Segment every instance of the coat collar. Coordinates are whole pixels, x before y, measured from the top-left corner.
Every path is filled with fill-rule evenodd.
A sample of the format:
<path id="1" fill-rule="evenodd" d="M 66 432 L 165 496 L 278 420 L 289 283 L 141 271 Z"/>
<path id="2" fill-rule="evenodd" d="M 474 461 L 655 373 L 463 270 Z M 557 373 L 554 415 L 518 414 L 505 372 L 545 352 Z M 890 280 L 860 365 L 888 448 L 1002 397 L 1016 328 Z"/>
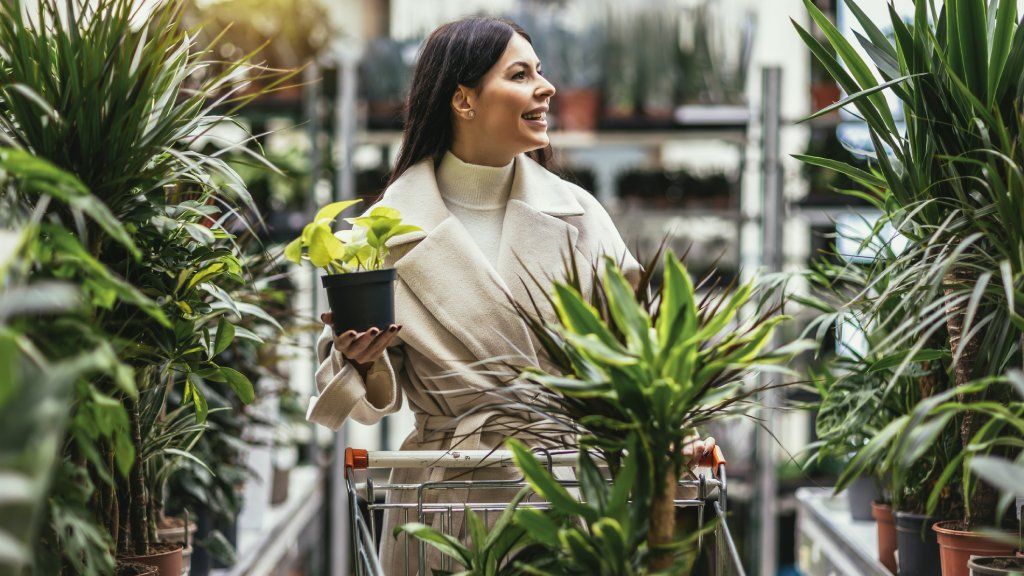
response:
<path id="1" fill-rule="evenodd" d="M 434 158 L 425 158 L 407 169 L 385 192 L 379 204 L 399 209 L 405 223 L 416 225 L 424 230 L 394 237 L 388 240 L 387 246 L 391 247 L 421 239 L 443 221 L 451 215 L 444 203 L 436 180 Z M 509 203 L 520 202 L 533 211 L 554 216 L 570 216 L 583 214 L 584 210 L 563 180 L 550 172 L 524 153 L 515 157 L 515 169 Z"/>
<path id="2" fill-rule="evenodd" d="M 537 365 L 537 342 L 508 302 L 508 295 L 529 308 L 536 302 L 546 314 L 554 314 L 529 275 L 544 279 L 561 276 L 566 250 L 575 248 L 580 230 L 562 218 L 585 214 L 569 185 L 523 153 L 515 159 L 515 171 L 503 224 L 497 267 L 488 261 L 466 230 L 445 205 L 436 181 L 433 158 L 427 158 L 413 165 L 386 190 L 379 204 L 399 209 L 404 221 L 424 229 L 389 239 L 386 245 L 392 249 L 402 246 L 394 265 L 403 281 L 438 321 L 467 347 L 478 360 L 512 354 L 529 363 Z"/>

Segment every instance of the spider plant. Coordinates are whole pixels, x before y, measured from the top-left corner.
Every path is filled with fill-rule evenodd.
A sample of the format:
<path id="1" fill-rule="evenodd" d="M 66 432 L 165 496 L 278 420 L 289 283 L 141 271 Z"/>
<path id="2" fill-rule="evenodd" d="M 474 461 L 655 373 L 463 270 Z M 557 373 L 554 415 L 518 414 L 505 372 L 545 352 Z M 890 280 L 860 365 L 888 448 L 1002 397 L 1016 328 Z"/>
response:
<path id="1" fill-rule="evenodd" d="M 930 0 L 916 0 L 913 23 L 905 23 L 890 5 L 891 40 L 852 0 L 846 3 L 866 34 L 857 38 L 869 57 L 865 59 L 809 0 L 804 4 L 833 52 L 798 24 L 793 24 L 811 51 L 850 96 L 811 117 L 842 107 L 854 108 L 868 126 L 874 150 L 865 151 L 871 158 L 872 170 L 822 158 L 802 157 L 805 161 L 842 172 L 867 189 L 861 195 L 878 202 L 889 217 L 913 221 L 921 234 L 909 240 L 920 247 L 912 271 L 913 279 L 900 283 L 909 302 L 925 302 L 933 313 L 926 320 L 906 327 L 915 341 L 908 354 L 925 347 L 940 325 L 945 329 L 955 383 L 966 404 L 985 400 L 1007 404 L 1005 387 L 966 387 L 972 381 L 1000 375 L 1020 361 L 1020 342 L 1024 321 L 1019 311 L 1024 288 L 1024 197 L 1021 193 L 1021 117 L 1018 104 L 1024 91 L 1024 37 L 1015 0 L 959 0 L 938 6 Z M 966 528 L 990 524 L 996 512 L 994 491 L 983 484 L 967 484 Z M 988 416 L 972 411 L 961 414 L 957 421 L 964 450 L 987 424 Z M 881 91 L 890 90 L 904 105 L 906 125 L 895 121 Z"/>
<path id="2" fill-rule="evenodd" d="M 788 318 L 777 314 L 780 305 L 761 305 L 753 318 L 739 318 L 740 311 L 753 300 L 758 288 L 754 281 L 728 292 L 712 288 L 700 298 L 685 268 L 670 249 L 662 260 L 663 285 L 654 293 L 648 289 L 658 254 L 633 287 L 611 257 L 603 255 L 600 273 L 593 263 L 595 287 L 589 296 L 582 295 L 575 257 L 568 260 L 565 281 L 555 281 L 549 300 L 558 320 L 549 324 L 535 301 L 532 311 L 512 302 L 541 344 L 555 367 L 550 372 L 532 365 L 518 370 L 523 384 L 510 386 L 507 393 L 522 395 L 503 406 L 534 413 L 569 434 L 579 435 L 579 446 L 601 450 L 613 474 L 617 474 L 629 438 L 636 438 L 640 447 L 637 497 L 650 509 L 648 568 L 655 571 L 671 567 L 673 545 L 676 541 L 674 504 L 677 482 L 686 466 L 683 447 L 697 428 L 726 417 L 744 414 L 759 388 L 745 386 L 745 379 L 757 370 L 784 363 L 809 346 L 803 341 L 775 350 L 765 350 L 777 326 Z"/>

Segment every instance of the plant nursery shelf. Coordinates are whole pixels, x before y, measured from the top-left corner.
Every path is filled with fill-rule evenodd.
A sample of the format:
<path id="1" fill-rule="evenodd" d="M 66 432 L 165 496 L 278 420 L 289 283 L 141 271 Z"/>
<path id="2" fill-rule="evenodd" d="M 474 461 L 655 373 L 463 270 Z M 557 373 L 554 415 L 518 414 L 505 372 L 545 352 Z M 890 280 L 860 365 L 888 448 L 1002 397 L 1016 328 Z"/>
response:
<path id="1" fill-rule="evenodd" d="M 324 502 L 322 469 L 315 466 L 299 466 L 291 471 L 289 497 L 285 502 L 269 510 L 261 530 L 239 531 L 237 546 L 237 562 L 229 569 L 211 571 L 211 576 L 258 576 L 276 574 L 276 570 L 304 530 L 316 517 Z"/>
<path id="2" fill-rule="evenodd" d="M 831 488 L 800 488 L 795 492 L 797 515 L 797 561 L 801 574 L 808 576 L 892 576 L 877 559 L 877 545 L 876 526 L 874 522 L 856 521 L 851 518 L 845 496 L 833 496 Z"/>
<path id="3" fill-rule="evenodd" d="M 624 146 L 659 146 L 671 141 L 689 141 L 718 140 L 742 145 L 746 140 L 746 123 L 731 125 L 685 125 L 669 130 L 609 130 L 587 131 L 550 131 L 551 147 L 567 149 Z M 357 142 L 361 144 L 378 145 L 396 145 L 401 142 L 402 131 L 380 131 L 372 130 L 360 132 L 357 136 Z"/>

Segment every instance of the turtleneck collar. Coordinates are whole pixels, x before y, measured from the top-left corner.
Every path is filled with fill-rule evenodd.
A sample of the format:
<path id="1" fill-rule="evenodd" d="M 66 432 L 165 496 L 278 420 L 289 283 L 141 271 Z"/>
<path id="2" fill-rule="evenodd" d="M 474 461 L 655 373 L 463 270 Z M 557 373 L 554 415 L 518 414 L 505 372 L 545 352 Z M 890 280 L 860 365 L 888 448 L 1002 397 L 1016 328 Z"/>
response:
<path id="1" fill-rule="evenodd" d="M 496 167 L 467 163 L 458 158 L 449 149 L 444 155 L 436 171 L 436 178 L 440 192 L 445 201 L 467 208 L 476 209 L 494 209 L 504 207 L 508 201 L 513 181 L 515 158 L 504 166 Z"/>

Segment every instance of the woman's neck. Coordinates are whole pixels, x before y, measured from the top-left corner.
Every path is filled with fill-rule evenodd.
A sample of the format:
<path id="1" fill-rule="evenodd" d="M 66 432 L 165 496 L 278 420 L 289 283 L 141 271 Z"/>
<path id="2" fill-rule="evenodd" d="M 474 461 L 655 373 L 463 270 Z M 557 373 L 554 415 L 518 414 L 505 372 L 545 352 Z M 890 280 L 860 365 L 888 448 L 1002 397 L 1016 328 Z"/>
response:
<path id="1" fill-rule="evenodd" d="M 488 149 L 486 145 L 470 145 L 465 138 L 455 138 L 452 144 L 450 152 L 465 163 L 482 166 L 497 167 L 506 166 L 515 159 L 515 154 Z"/>
<path id="2" fill-rule="evenodd" d="M 439 189 L 445 200 L 459 206 L 474 209 L 493 209 L 503 207 L 507 201 L 510 194 L 514 170 L 514 160 L 510 160 L 507 164 L 498 167 L 465 162 L 450 150 L 445 153 L 435 173 Z"/>

